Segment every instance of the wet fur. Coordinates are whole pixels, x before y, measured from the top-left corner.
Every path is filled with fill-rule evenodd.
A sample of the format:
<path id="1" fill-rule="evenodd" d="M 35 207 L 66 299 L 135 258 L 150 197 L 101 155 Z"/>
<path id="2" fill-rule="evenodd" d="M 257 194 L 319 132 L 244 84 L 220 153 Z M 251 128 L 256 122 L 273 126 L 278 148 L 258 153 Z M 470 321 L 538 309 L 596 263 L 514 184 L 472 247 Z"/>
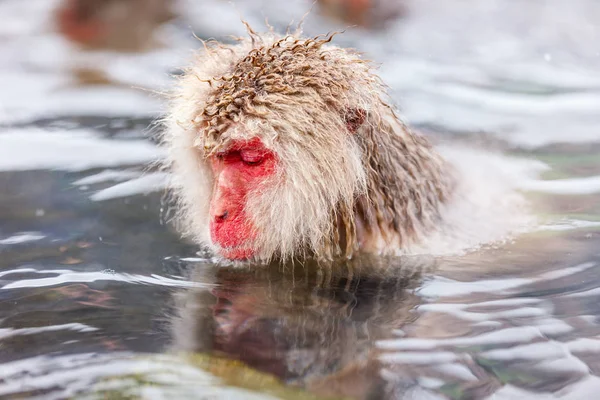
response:
<path id="1" fill-rule="evenodd" d="M 330 45 L 332 36 L 305 39 L 296 34 L 281 37 L 272 33 L 259 35 L 250 29 L 250 38 L 240 38 L 235 45 L 207 43 L 180 80 L 173 97 L 163 141 L 168 151 L 168 164 L 174 174 L 173 187 L 178 204 L 180 228 L 200 244 L 212 245 L 208 231 L 208 210 L 213 180 L 206 158 L 234 140 L 246 140 L 255 136 L 276 153 L 279 160 L 277 172 L 250 194 L 246 210 L 257 232 L 255 246 L 257 259 L 289 258 L 315 255 L 321 259 L 349 257 L 358 252 L 382 254 L 399 254 L 438 224 L 440 207 L 451 195 L 453 185 L 451 169 L 437 154 L 426 139 L 411 132 L 400 120 L 391 106 L 384 86 L 369 63 L 356 52 Z M 353 134 L 347 127 L 353 123 L 352 116 L 364 112 L 364 121 Z"/>

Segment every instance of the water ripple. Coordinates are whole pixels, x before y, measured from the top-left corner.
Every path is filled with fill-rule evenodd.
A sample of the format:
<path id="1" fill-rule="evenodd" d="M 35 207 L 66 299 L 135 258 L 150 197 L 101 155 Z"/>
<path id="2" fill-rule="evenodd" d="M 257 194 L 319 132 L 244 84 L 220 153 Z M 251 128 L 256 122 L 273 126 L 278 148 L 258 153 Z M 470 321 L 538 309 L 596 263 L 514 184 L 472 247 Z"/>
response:
<path id="1" fill-rule="evenodd" d="M 260 400 L 271 400 L 275 397 L 224 384 L 220 378 L 192 364 L 184 358 L 168 355 L 156 356 L 135 356 L 129 353 L 114 353 L 110 355 L 84 353 L 73 355 L 64 355 L 55 357 L 41 356 L 3 364 L 0 374 L 0 396 L 28 393 L 27 391 L 44 392 L 43 399 L 61 399 L 76 396 L 80 398 L 103 398 L 109 393 L 116 393 L 127 398 L 180 398 L 218 398 Z"/>
<path id="2" fill-rule="evenodd" d="M 25 288 L 36 288 L 54 286 L 69 283 L 87 283 L 101 281 L 105 281 L 120 282 L 134 284 L 141 284 L 183 288 L 200 287 L 205 288 L 208 286 L 203 283 L 170 278 L 155 274 L 145 275 L 102 271 L 84 272 L 80 272 L 69 270 L 39 270 L 32 268 L 22 268 L 18 269 L 5 271 L 0 272 L 0 277 L 5 277 L 11 274 L 32 273 L 47 275 L 55 274 L 55 276 L 29 279 L 20 279 L 16 281 L 6 283 L 0 287 L 0 290 L 18 289 Z"/>
<path id="3" fill-rule="evenodd" d="M 0 328 L 0 340 L 16 336 L 27 335 L 31 335 L 64 330 L 67 330 L 85 333 L 90 332 L 96 331 L 99 329 L 91 326 L 79 323 L 66 323 L 68 324 L 46 326 L 42 327 L 34 327 L 14 329 L 12 328 Z"/>

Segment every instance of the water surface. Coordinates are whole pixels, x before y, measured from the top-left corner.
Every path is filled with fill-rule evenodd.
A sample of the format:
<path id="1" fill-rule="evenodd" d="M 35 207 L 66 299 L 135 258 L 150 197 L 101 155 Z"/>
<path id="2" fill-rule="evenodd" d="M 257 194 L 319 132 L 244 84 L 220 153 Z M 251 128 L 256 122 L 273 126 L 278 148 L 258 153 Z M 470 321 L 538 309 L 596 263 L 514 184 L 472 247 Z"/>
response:
<path id="1" fill-rule="evenodd" d="M 453 215 L 454 235 L 429 238 L 430 254 L 389 259 L 362 258 L 330 269 L 301 264 L 231 269 L 180 238 L 170 225 L 164 190 L 166 175 L 147 166 L 162 156 L 149 125 L 164 110 L 161 98 L 148 91 L 162 91 L 197 42 L 189 38 L 190 25 L 202 37 L 244 33 L 236 10 L 217 0 L 195 5 L 161 33 L 168 46 L 140 55 L 102 53 L 82 54 L 52 32 L 48 17 L 56 1 L 1 1 L 0 13 L 8 23 L 0 29 L 0 324 L 0 398 L 126 397 L 159 398 L 275 398 L 590 399 L 600 390 L 600 84 L 598 51 L 600 6 L 592 1 L 530 1 L 527 5 L 498 1 L 409 2 L 405 17 L 379 31 L 351 30 L 336 39 L 340 45 L 354 46 L 382 65 L 381 73 L 410 124 L 433 137 L 447 155 L 471 175 L 469 198 Z M 238 5 L 253 25 L 264 20 L 257 3 L 276 27 L 284 27 L 308 8 L 301 0 L 286 4 L 263 0 Z M 74 79 L 73 69 L 104 64 L 110 84 L 88 85 Z M 307 35 L 343 28 L 315 15 L 305 22 Z"/>

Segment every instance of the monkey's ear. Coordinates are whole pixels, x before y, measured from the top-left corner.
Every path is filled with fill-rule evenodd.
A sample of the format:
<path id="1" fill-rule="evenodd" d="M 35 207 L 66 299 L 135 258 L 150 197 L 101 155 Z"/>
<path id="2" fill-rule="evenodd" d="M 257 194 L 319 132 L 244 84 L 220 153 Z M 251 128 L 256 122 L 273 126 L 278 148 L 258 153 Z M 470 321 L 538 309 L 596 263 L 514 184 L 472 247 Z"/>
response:
<path id="1" fill-rule="evenodd" d="M 366 111 L 363 109 L 352 109 L 350 108 L 345 110 L 344 118 L 348 131 L 353 134 L 357 132 L 358 130 L 366 120 Z"/>

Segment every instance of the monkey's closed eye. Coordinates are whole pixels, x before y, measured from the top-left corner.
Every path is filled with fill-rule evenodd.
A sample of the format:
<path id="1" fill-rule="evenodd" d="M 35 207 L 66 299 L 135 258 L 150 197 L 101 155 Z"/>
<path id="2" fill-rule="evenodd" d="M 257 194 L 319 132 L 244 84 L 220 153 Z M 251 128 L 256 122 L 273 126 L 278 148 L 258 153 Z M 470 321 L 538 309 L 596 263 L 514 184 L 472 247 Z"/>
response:
<path id="1" fill-rule="evenodd" d="M 263 162 L 264 158 L 264 154 L 254 151 L 243 151 L 240 153 L 242 161 L 245 165 L 252 166 L 260 165 Z"/>

